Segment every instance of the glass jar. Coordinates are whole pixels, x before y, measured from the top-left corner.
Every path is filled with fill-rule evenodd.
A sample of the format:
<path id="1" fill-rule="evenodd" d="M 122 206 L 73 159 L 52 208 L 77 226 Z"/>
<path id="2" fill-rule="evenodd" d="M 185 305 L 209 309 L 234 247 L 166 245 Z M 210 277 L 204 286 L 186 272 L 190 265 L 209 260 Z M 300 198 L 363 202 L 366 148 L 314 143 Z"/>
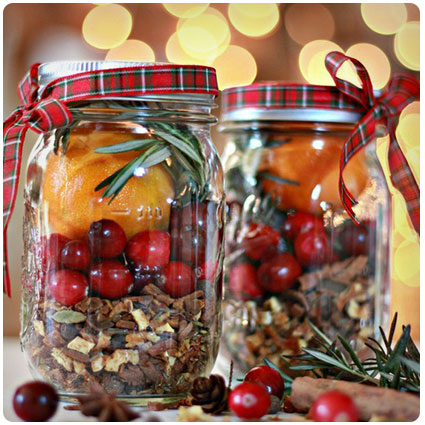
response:
<path id="1" fill-rule="evenodd" d="M 41 134 L 28 160 L 25 191 L 23 290 L 21 317 L 21 342 L 34 377 L 53 383 L 64 397 L 86 392 L 91 381 L 97 381 L 109 392 L 135 399 L 176 396 L 187 392 L 193 379 L 209 373 L 215 361 L 221 329 L 221 317 L 224 197 L 222 168 L 210 136 L 210 125 L 216 121 L 210 112 L 214 104 L 214 94 L 182 92 L 178 93 L 140 95 L 130 98 L 114 96 L 68 104 L 72 117 L 72 126 Z M 39 82 L 42 87 L 53 79 L 87 69 L 87 63 L 43 64 L 39 70 Z M 141 65 L 136 63 L 89 62 L 91 70 Z"/>
<path id="2" fill-rule="evenodd" d="M 318 87 L 321 93 L 325 92 L 329 108 L 293 107 L 284 102 L 288 97 L 275 95 L 293 90 L 295 86 L 275 85 L 256 85 L 223 91 L 224 112 L 222 119 L 222 129 L 228 140 L 223 157 L 225 173 L 227 202 L 224 326 L 222 346 L 225 353 L 234 360 L 243 373 L 267 358 L 285 370 L 287 365 L 280 355 L 299 355 L 302 348 L 317 348 L 310 322 L 317 326 L 332 340 L 341 335 L 354 346 L 372 336 L 379 336 L 378 326 L 386 324 L 389 307 L 389 244 L 390 202 L 385 180 L 372 143 L 350 160 L 343 173 L 346 185 L 359 203 L 353 208 L 361 224 L 356 225 L 343 208 L 338 191 L 340 157 L 345 142 L 362 115 L 355 110 L 338 109 L 340 95 L 335 88 Z M 271 108 L 249 93 L 271 91 L 269 98 L 277 100 Z"/>

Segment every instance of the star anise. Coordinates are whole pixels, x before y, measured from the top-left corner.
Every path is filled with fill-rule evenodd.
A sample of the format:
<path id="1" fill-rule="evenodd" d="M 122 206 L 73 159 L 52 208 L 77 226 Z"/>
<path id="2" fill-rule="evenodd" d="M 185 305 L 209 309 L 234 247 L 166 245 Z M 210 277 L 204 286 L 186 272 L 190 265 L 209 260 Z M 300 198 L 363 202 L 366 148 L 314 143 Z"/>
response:
<path id="1" fill-rule="evenodd" d="M 108 394 L 99 383 L 91 383 L 89 389 L 89 394 L 76 397 L 80 403 L 81 407 L 80 410 L 83 415 L 96 417 L 98 422 L 124 422 L 131 421 L 139 417 L 140 415 L 132 410 L 124 401 L 118 401 L 115 396 L 115 394 Z"/>
<path id="2" fill-rule="evenodd" d="M 200 405 L 205 413 L 214 413 L 216 414 L 221 412 L 226 408 L 229 390 L 226 386 L 225 380 L 222 376 L 213 374 L 209 378 L 205 377 L 197 377 L 194 381 L 190 392 L 193 398 L 192 404 L 196 405 Z"/>

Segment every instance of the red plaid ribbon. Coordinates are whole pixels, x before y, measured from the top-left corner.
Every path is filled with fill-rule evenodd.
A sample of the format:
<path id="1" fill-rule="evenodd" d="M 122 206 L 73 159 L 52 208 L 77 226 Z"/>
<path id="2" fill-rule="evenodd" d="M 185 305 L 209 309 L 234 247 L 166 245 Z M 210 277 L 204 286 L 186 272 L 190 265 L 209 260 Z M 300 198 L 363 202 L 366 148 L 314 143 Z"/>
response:
<path id="1" fill-rule="evenodd" d="M 69 125 L 72 121 L 72 117 L 66 105 L 71 102 L 114 96 L 126 97 L 147 94 L 193 93 L 218 94 L 216 75 L 213 68 L 199 66 L 171 65 L 138 66 L 85 72 L 57 79 L 51 82 L 40 92 L 38 81 L 38 74 L 39 64 L 34 64 L 21 82 L 18 87 L 21 104 L 4 122 L 3 177 L 3 229 L 4 245 L 3 268 L 4 273 L 3 282 L 3 289 L 10 297 L 10 282 L 7 258 L 7 228 L 12 214 L 17 192 L 22 154 L 23 141 L 26 133 L 29 128 L 38 133 L 48 132 Z"/>

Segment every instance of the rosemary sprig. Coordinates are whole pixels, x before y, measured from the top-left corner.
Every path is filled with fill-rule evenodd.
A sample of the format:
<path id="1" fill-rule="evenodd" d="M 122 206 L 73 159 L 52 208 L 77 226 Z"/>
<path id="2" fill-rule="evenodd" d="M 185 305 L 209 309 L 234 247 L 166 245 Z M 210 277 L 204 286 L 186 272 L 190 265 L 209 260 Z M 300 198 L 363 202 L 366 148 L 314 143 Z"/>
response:
<path id="1" fill-rule="evenodd" d="M 397 321 L 397 314 L 394 315 L 388 338 L 380 326 L 380 330 L 382 337 L 383 345 L 373 338 L 369 338 L 369 342 L 364 344 L 371 349 L 374 356 L 364 360 L 360 359 L 347 340 L 340 336 L 335 341 L 331 341 L 327 336 L 311 323 L 308 323 L 315 335 L 316 341 L 320 349 L 310 349 L 304 348 L 302 354 L 294 356 L 281 355 L 281 357 L 289 369 L 295 373 L 306 372 L 312 373 L 318 377 L 349 380 L 356 382 L 418 393 L 420 389 L 420 357 L 419 352 L 410 336 L 410 326 L 403 326 L 402 334 L 396 343 L 392 345 Z M 291 382 L 292 378 L 280 371 L 286 381 Z M 277 366 L 265 359 L 266 364 L 278 370 Z"/>

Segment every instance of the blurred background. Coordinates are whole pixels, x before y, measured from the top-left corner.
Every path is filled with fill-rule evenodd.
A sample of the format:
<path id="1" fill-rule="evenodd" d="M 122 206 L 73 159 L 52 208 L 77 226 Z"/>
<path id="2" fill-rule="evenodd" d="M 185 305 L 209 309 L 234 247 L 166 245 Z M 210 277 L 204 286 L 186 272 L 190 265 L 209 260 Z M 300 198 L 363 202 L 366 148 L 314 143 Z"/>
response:
<path id="1" fill-rule="evenodd" d="M 32 63 L 60 60 L 105 59 L 211 65 L 217 69 L 220 89 L 250 84 L 254 81 L 277 80 L 316 84 L 333 85 L 332 81 L 324 66 L 324 58 L 329 51 L 338 50 L 360 60 L 368 69 L 375 89 L 382 90 L 395 72 L 408 72 L 419 78 L 419 8 L 411 3 L 320 4 L 296 3 L 230 3 L 141 3 L 121 4 L 107 3 L 67 4 L 62 3 L 14 4 L 4 7 L 3 14 L 3 104 L 4 118 L 8 116 L 18 104 L 16 86 Z M 392 311 L 399 311 L 399 323 L 412 323 L 414 338 L 419 341 L 419 241 L 409 222 L 402 197 L 390 186 L 393 202 Z M 9 227 L 9 250 L 12 285 L 12 299 L 4 298 L 4 335 L 18 335 L 19 329 L 20 274 L 23 178 L 21 180 L 15 211 Z M 419 184 L 419 102 L 414 102 L 403 110 L 397 130 L 398 139 Z M 377 152 L 387 176 L 387 139 L 378 139 Z M 36 137 L 29 131 L 24 148 L 24 165 Z M 338 75 L 355 83 L 358 79 L 348 65 Z M 224 138 L 213 128 L 213 139 L 220 153 L 224 146 Z"/>

